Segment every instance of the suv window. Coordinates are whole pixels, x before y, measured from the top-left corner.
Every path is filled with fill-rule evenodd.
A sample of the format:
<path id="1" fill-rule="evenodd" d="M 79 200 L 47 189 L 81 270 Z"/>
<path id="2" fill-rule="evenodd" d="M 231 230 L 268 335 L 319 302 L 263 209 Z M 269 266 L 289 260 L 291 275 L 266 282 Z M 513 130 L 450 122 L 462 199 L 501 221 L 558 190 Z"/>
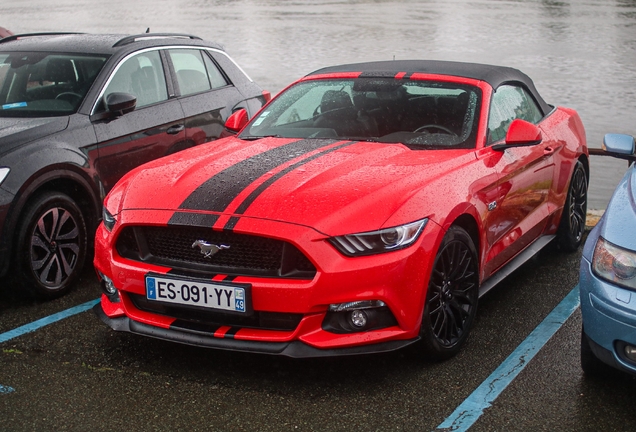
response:
<path id="1" fill-rule="evenodd" d="M 124 92 L 134 95 L 137 99 L 137 108 L 167 100 L 168 96 L 164 72 L 159 52 L 155 50 L 142 53 L 132 56 L 123 62 L 112 77 L 104 93 L 104 97 L 114 92 Z"/>
<path id="2" fill-rule="evenodd" d="M 488 142 L 490 144 L 505 138 L 509 126 L 512 121 L 516 119 L 521 119 L 536 124 L 543 118 L 542 114 L 532 97 L 523 88 L 515 86 L 505 85 L 498 88 L 492 98 L 488 126 L 489 131 Z"/>
<path id="3" fill-rule="evenodd" d="M 227 85 L 227 82 L 216 66 L 209 57 L 200 50 L 196 49 L 173 49 L 168 51 L 169 55 L 174 67 L 181 95 L 189 95 L 209 90 L 213 88 L 221 87 Z"/>
<path id="4" fill-rule="evenodd" d="M 105 63 L 106 57 L 77 55 L 53 54 L 38 52 L 22 52 L 18 53 L 0 53 L 0 116 L 7 117 L 32 117 L 68 115 L 75 112 L 81 103 L 97 75 Z"/>
<path id="5" fill-rule="evenodd" d="M 203 54 L 203 56 L 208 76 L 211 82 L 212 88 L 217 88 L 226 86 L 228 83 L 226 79 L 213 61 L 207 54 Z"/>

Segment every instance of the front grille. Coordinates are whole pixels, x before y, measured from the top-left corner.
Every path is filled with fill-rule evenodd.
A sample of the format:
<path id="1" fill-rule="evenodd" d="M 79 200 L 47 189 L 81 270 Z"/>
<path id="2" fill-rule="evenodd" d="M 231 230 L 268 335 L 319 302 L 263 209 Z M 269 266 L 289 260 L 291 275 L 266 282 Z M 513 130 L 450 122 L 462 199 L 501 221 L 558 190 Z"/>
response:
<path id="1" fill-rule="evenodd" d="M 292 244 L 279 240 L 263 237 L 235 233 L 230 231 L 215 231 L 206 228 L 179 226 L 156 227 L 152 226 L 124 227 L 117 240 L 116 247 L 119 254 L 125 258 L 160 265 L 187 272 L 214 273 L 233 275 L 249 275 L 271 277 L 310 279 L 314 277 L 316 270 L 313 264 Z M 200 248 L 192 245 L 199 240 L 218 246 L 223 245 L 230 246 L 209 257 L 203 255 Z"/>
<path id="2" fill-rule="evenodd" d="M 162 303 L 146 299 L 143 295 L 129 294 L 128 294 L 136 308 L 140 310 L 174 318 L 180 321 L 176 325 L 193 330 L 197 330 L 208 333 L 213 333 L 219 326 L 227 326 L 284 331 L 294 331 L 302 319 L 303 314 L 263 312 L 255 311 L 250 316 L 243 316 L 231 314 L 226 314 L 195 307 Z"/>

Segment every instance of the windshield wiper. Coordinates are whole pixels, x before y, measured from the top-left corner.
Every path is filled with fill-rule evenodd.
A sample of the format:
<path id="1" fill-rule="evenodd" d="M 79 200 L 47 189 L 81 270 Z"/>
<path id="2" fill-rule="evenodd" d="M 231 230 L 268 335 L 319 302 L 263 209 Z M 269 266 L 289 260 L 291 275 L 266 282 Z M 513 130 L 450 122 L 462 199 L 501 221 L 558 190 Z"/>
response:
<path id="1" fill-rule="evenodd" d="M 269 134 L 271 135 L 253 136 L 240 136 L 238 137 L 239 139 L 251 141 L 252 140 L 256 140 L 264 138 L 268 138 L 272 137 L 277 138 L 281 138 L 281 135 L 277 134 Z"/>

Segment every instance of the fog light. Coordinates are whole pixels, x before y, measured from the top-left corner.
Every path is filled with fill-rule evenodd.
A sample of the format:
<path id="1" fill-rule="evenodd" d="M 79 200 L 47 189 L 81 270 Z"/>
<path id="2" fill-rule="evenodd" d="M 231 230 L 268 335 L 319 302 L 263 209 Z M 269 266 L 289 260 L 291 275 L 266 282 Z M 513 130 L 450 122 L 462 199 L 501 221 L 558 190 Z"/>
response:
<path id="1" fill-rule="evenodd" d="M 368 319 L 367 314 L 362 310 L 355 310 L 350 313 L 350 320 L 352 325 L 357 328 L 362 328 L 366 326 Z"/>
<path id="2" fill-rule="evenodd" d="M 626 345 L 625 348 L 625 354 L 630 360 L 635 361 L 636 361 L 636 347 L 630 345 Z"/>
<path id="3" fill-rule="evenodd" d="M 111 279 L 100 272 L 98 272 L 101 279 L 101 286 L 102 290 L 108 297 L 111 302 L 119 302 L 119 296 L 118 291 L 114 284 L 114 283 Z"/>
<path id="4" fill-rule="evenodd" d="M 103 276 L 104 284 L 104 288 L 105 292 L 109 295 L 114 295 L 117 291 L 117 290 L 113 282 L 109 277 Z"/>

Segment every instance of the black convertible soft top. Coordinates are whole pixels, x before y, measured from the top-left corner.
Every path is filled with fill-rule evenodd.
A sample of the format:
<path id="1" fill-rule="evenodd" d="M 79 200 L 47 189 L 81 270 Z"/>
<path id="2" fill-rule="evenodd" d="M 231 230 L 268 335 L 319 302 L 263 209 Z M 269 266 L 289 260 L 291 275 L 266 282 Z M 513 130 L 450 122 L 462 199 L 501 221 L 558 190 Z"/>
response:
<path id="1" fill-rule="evenodd" d="M 384 61 L 349 64 L 328 67 L 317 70 L 306 76 L 346 72 L 362 72 L 362 77 L 394 77 L 397 73 L 406 72 L 406 77 L 413 73 L 422 73 L 455 76 L 474 79 L 486 82 L 495 90 L 501 85 L 509 83 L 518 83 L 525 87 L 532 95 L 545 115 L 551 111 L 552 107 L 544 101 L 536 89 L 533 82 L 527 75 L 516 69 L 508 67 L 473 63 L 426 60 L 399 60 L 395 61 Z"/>

